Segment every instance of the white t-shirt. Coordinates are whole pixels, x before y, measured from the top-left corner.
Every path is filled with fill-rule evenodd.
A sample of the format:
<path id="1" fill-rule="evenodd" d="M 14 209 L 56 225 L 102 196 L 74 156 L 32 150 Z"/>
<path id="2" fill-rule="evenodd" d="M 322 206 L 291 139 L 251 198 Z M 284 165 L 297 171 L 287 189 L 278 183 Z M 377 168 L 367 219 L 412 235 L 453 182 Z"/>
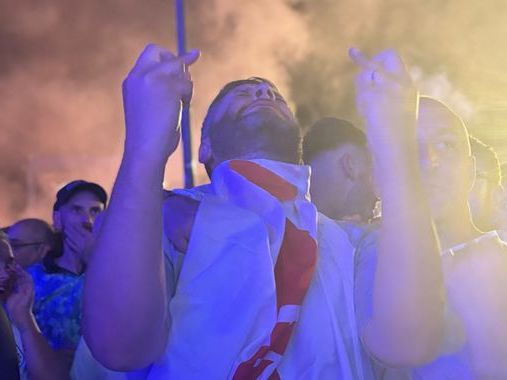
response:
<path id="1" fill-rule="evenodd" d="M 447 296 L 446 325 L 439 356 L 432 362 L 417 368 L 409 369 L 389 369 L 371 361 L 380 379 L 458 379 L 462 380 L 473 379 L 507 379 L 507 299 L 504 295 L 504 289 L 507 289 L 507 245 L 499 239 L 495 231 L 482 235 L 478 238 L 442 252 L 442 263 Z M 356 256 L 355 301 L 359 328 L 361 328 L 372 313 L 372 296 L 376 264 L 376 232 L 363 239 Z"/>

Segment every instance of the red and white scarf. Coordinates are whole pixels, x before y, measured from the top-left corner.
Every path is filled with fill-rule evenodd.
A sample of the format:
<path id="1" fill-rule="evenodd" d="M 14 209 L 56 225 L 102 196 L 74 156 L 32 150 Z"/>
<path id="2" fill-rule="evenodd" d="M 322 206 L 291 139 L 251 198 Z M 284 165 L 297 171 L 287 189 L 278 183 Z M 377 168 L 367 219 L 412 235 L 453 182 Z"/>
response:
<path id="1" fill-rule="evenodd" d="M 339 252 L 351 263 L 353 249 L 348 240 L 347 235 L 332 223 L 332 250 L 327 243 L 326 254 L 317 259 L 317 211 L 308 199 L 309 167 L 264 160 L 225 162 L 214 170 L 210 192 L 202 194 L 191 237 L 179 277 L 175 295 L 169 304 L 172 321 L 165 356 L 151 368 L 149 379 L 256 379 L 297 378 L 318 379 L 330 376 L 334 378 L 354 378 L 349 335 L 356 334 L 343 310 L 347 307 L 343 297 L 351 296 L 351 281 L 344 281 L 342 273 L 352 276 L 352 266 L 344 263 L 335 253 Z"/>

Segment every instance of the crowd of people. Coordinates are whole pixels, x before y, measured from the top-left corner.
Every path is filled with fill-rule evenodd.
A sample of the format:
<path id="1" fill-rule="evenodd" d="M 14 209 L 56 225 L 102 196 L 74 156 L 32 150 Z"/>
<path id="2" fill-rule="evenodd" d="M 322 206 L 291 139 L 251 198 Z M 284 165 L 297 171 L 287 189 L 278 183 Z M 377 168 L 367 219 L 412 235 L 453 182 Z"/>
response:
<path id="1" fill-rule="evenodd" d="M 123 84 L 126 133 L 124 152 L 110 200 L 100 184 L 75 179 L 56 192 L 52 223 L 37 219 L 23 219 L 3 229 L 0 238 L 0 371 L 2 379 L 75 379 L 80 380 L 151 379 L 507 379 L 507 279 L 507 194 L 504 190 L 500 163 L 493 149 L 469 134 L 463 120 L 441 101 L 418 94 L 398 53 L 389 49 L 370 59 L 354 48 L 349 55 L 358 68 L 356 87 L 357 110 L 364 122 L 364 130 L 337 117 L 325 117 L 303 130 L 274 83 L 259 77 L 236 80 L 225 85 L 212 102 L 202 125 L 198 160 L 205 166 L 211 182 L 191 189 L 163 190 L 162 185 L 167 161 L 180 140 L 179 122 L 182 105 L 190 101 L 193 87 L 189 69 L 200 57 L 196 50 L 179 57 L 156 45 L 147 45 Z"/>

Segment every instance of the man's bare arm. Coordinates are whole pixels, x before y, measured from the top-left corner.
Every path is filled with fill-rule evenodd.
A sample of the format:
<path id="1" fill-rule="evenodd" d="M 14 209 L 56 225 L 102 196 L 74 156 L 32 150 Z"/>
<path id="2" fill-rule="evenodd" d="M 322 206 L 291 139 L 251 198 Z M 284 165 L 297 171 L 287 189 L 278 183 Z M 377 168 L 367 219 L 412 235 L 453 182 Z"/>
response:
<path id="1" fill-rule="evenodd" d="M 166 160 L 176 148 L 179 140 L 179 121 L 182 102 L 191 100 L 192 84 L 185 66 L 197 61 L 198 52 L 194 51 L 182 57 L 176 57 L 169 52 L 155 45 L 149 45 L 143 52 L 123 84 L 126 133 L 124 154 L 111 197 L 111 201 L 91 255 L 85 281 L 83 327 L 85 337 L 95 357 L 107 367 L 117 370 L 130 370 L 145 367 L 157 359 L 164 351 L 168 331 L 167 300 L 161 243 L 162 239 L 162 185 Z"/>
<path id="2" fill-rule="evenodd" d="M 66 357 L 62 351 L 56 351 L 51 348 L 46 339 L 42 334 L 37 324 L 34 316 L 32 312 L 34 293 L 33 283 L 30 275 L 19 267 L 16 269 L 17 275 L 17 280 L 13 291 L 7 299 L 5 305 L 13 324 L 18 330 L 20 337 L 27 370 L 29 378 L 35 380 L 64 380 L 69 379 L 69 372 L 71 361 Z"/>
<path id="3" fill-rule="evenodd" d="M 382 224 L 377 244 L 377 262 L 373 293 L 373 310 L 361 333 L 364 343 L 371 354 L 379 360 L 390 366 L 412 367 L 430 361 L 437 353 L 443 332 L 443 311 L 444 301 L 443 280 L 438 242 L 434 230 L 427 199 L 423 191 L 419 171 L 416 129 L 418 95 L 401 60 L 395 52 L 388 50 L 369 60 L 356 50 L 351 50 L 351 58 L 362 68 L 357 80 L 357 100 L 359 110 L 366 122 L 369 143 L 374 159 L 375 174 L 382 201 Z"/>

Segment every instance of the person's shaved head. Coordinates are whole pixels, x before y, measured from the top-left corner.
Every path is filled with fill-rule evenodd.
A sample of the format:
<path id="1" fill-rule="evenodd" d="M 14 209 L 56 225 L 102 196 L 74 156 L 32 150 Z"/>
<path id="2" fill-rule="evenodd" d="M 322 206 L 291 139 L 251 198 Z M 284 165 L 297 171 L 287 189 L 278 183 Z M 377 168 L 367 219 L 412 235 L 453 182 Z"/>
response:
<path id="1" fill-rule="evenodd" d="M 32 218 L 20 220 L 8 228 L 8 232 L 9 240 L 11 244 L 16 261 L 24 268 L 42 260 L 47 253 L 53 249 L 54 245 L 54 232 L 51 226 L 46 221 L 39 219 Z"/>
<path id="2" fill-rule="evenodd" d="M 455 141 L 462 152 L 469 156 L 471 155 L 471 150 L 468 131 L 463 120 L 452 110 L 442 102 L 430 97 L 425 96 L 421 96 L 419 103 L 419 119 L 418 124 L 419 128 L 428 131 L 451 134 L 455 136 Z"/>
<path id="3" fill-rule="evenodd" d="M 37 239 L 38 240 L 50 242 L 52 240 L 54 231 L 50 225 L 45 221 L 40 219 L 32 218 L 24 219 L 17 222 L 10 227 L 9 228 L 9 233 L 13 231 L 18 230 L 22 233 L 28 235 Z"/>

